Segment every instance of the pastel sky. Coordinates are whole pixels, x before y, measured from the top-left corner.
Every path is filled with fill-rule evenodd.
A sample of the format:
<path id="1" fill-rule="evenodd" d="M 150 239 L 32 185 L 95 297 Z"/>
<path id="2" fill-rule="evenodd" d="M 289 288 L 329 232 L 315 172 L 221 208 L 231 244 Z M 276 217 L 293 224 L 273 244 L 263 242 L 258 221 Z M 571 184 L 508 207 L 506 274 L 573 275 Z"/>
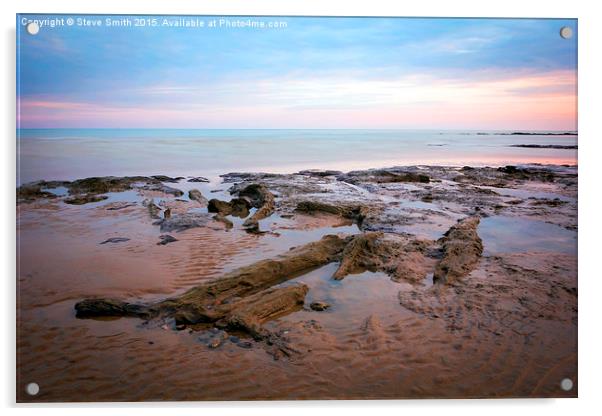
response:
<path id="1" fill-rule="evenodd" d="M 28 35 L 22 23 L 23 16 L 17 16 L 18 46 L 18 120 L 20 127 L 179 128 L 387 128 L 576 130 L 577 20 L 485 19 L 317 18 L 256 18 L 252 20 L 286 22 L 286 28 L 272 29 L 233 28 L 113 27 L 43 27 L 36 36 Z M 570 26 L 576 35 L 567 40 L 558 36 L 561 26 Z M 26 15 L 27 20 L 53 17 Z"/>

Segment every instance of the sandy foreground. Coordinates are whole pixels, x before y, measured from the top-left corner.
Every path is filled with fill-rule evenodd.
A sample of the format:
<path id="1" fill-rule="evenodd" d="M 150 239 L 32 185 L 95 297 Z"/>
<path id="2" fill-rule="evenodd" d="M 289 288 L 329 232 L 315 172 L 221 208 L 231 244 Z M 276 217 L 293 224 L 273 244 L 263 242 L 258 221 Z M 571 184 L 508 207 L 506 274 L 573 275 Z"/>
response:
<path id="1" fill-rule="evenodd" d="M 414 166 L 349 172 L 303 171 L 295 174 L 231 173 L 217 179 L 164 177 L 92 178 L 70 182 L 38 182 L 18 188 L 17 400 L 24 401 L 252 400 L 265 399 L 360 399 L 502 397 L 577 397 L 577 167 L 526 165 L 492 168 Z M 41 385 L 38 396 L 26 395 L 25 386 L 32 381 Z M 559 386 L 565 377 L 575 384 L 569 392 Z"/>

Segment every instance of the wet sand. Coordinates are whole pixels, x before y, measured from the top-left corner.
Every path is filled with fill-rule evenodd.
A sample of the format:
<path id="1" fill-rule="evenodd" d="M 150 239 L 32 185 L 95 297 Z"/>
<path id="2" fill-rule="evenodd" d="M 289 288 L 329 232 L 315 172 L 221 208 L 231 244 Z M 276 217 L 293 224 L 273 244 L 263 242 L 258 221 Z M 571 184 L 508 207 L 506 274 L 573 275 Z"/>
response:
<path id="1" fill-rule="evenodd" d="M 48 189 L 56 198 L 36 198 L 18 203 L 18 254 L 17 397 L 19 401 L 102 401 L 411 398 L 456 397 L 577 397 L 577 174 L 575 166 L 531 166 L 525 171 L 480 168 L 408 167 L 389 170 L 326 174 L 312 171 L 294 175 L 232 174 L 210 182 L 188 182 L 186 178 L 162 184 L 185 192 L 178 197 L 159 190 L 136 189 L 106 193 L 106 200 L 80 205 L 65 204 L 67 189 L 60 186 Z M 177 331 L 173 323 L 127 318 L 77 319 L 73 305 L 84 298 L 107 297 L 139 302 L 151 302 L 173 296 L 259 260 L 271 258 L 330 234 L 343 237 L 372 232 L 436 241 L 461 218 L 480 216 L 478 231 L 484 250 L 475 267 L 455 285 L 433 284 L 433 270 L 428 269 L 422 280 L 394 279 L 383 271 L 362 271 L 334 281 L 338 263 L 327 264 L 285 282 L 281 286 L 303 283 L 309 287 L 302 309 L 265 323 L 266 329 L 278 334 L 299 353 L 289 356 L 274 356 L 264 344 L 243 333 L 231 332 L 226 335 L 209 326 L 188 326 Z M 259 222 L 260 234 L 244 231 L 244 219 L 229 215 L 232 229 L 213 219 L 205 204 L 189 200 L 187 191 L 198 188 L 206 199 L 231 200 L 230 187 L 262 182 L 276 197 L 276 212 Z M 178 232 L 162 232 L 143 202 L 150 197 L 163 211 L 169 207 L 173 217 L 189 213 L 208 216 L 205 225 Z M 361 222 L 326 212 L 302 212 L 297 209 L 304 200 L 340 206 L 351 203 L 370 207 Z M 427 175 L 430 182 L 389 180 L 400 172 Z M 32 381 L 40 385 L 39 396 L 27 396 L 25 386 Z M 318 312 L 309 308 L 313 300 L 329 303 L 329 309 Z M 562 391 L 560 381 L 568 376 L 576 384 L 570 392 Z M 162 246 L 157 244 L 166 233 L 178 240 Z M 216 349 L 209 346 L 216 337 L 226 336 Z M 439 254 L 435 253 L 426 268 L 433 267 Z M 111 238 L 129 239 L 124 241 L 102 243 Z"/>

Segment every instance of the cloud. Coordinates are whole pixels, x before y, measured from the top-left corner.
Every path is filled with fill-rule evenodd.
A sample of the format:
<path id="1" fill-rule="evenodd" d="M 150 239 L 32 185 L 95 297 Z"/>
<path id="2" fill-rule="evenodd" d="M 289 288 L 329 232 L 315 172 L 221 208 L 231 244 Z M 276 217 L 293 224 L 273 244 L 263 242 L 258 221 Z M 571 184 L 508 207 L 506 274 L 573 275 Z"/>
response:
<path id="1" fill-rule="evenodd" d="M 21 125 L 125 127 L 212 127 L 267 128 L 276 127 L 315 128 L 483 128 L 519 128 L 574 129 L 576 117 L 575 72 L 563 70 L 540 73 L 522 72 L 514 73 L 489 71 L 461 77 L 445 77 L 435 74 L 408 75 L 385 79 L 375 79 L 349 76 L 345 73 L 311 77 L 286 76 L 252 80 L 228 80 L 204 85 L 176 84 L 155 85 L 121 92 L 130 98 L 127 102 L 113 92 L 104 102 L 78 101 L 63 101 L 59 97 L 42 99 L 22 97 L 20 104 Z"/>

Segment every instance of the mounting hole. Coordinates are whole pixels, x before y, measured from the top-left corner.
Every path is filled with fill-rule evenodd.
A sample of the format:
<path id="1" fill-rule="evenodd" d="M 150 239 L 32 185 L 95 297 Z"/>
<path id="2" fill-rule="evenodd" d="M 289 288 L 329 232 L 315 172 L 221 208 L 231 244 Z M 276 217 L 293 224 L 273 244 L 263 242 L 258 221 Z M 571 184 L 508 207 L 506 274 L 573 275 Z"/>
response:
<path id="1" fill-rule="evenodd" d="M 572 390 L 573 386 L 573 384 L 572 380 L 568 378 L 564 378 L 561 382 L 560 385 L 563 391 L 568 391 Z"/>
<path id="2" fill-rule="evenodd" d="M 571 27 L 565 26 L 560 29 L 560 36 L 564 39 L 570 39 L 573 35 L 573 31 Z"/>
<path id="3" fill-rule="evenodd" d="M 27 394 L 34 396 L 38 394 L 40 390 L 40 388 L 38 384 L 36 383 L 29 383 L 28 385 L 27 383 L 26 390 Z"/>
<path id="4" fill-rule="evenodd" d="M 35 35 L 39 32 L 40 28 L 38 23 L 34 22 L 31 22 L 27 24 L 26 27 L 27 32 L 31 35 Z"/>

